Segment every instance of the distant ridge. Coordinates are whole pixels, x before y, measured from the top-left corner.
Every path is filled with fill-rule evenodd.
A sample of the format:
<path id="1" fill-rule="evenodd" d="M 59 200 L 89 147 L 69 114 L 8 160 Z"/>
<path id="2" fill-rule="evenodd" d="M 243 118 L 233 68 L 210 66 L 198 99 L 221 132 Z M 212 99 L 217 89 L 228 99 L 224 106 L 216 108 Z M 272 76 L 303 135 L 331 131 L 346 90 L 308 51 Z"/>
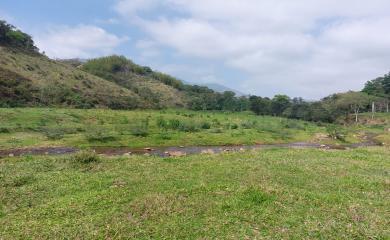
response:
<path id="1" fill-rule="evenodd" d="M 210 83 L 206 84 L 202 84 L 205 86 L 217 92 L 221 92 L 220 93 L 227 91 L 235 92 L 236 96 L 247 96 L 250 94 L 246 94 L 239 91 L 225 86 L 220 84 L 214 83 Z"/>

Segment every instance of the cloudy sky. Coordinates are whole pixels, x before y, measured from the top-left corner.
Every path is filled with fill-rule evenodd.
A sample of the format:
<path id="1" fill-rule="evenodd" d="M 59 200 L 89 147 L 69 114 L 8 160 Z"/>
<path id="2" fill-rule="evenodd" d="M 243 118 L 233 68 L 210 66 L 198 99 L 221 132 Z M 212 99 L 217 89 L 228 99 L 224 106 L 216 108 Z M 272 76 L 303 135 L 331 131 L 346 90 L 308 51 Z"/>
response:
<path id="1" fill-rule="evenodd" d="M 219 83 L 246 93 L 270 97 L 279 93 L 303 97 L 307 99 L 318 99 L 332 93 L 350 90 L 360 90 L 365 82 L 390 71 L 390 0 L 82 0 L 36 0 L 32 1 L 20 0 L 0 0 L 0 17 L 7 20 L 33 36 L 40 49 L 52 58 L 89 58 L 112 54 L 124 55 L 138 63 L 173 75 L 188 82 L 199 83 Z"/>

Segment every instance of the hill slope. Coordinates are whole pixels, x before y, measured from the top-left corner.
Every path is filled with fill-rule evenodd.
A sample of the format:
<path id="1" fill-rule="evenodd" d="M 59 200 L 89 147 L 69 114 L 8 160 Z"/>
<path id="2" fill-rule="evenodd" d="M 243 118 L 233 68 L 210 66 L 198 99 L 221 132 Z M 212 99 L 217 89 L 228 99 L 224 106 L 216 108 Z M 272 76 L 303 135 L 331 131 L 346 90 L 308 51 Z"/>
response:
<path id="1" fill-rule="evenodd" d="M 4 47 L 0 47 L 0 86 L 3 91 L 1 96 L 0 105 L 5 106 L 21 106 L 26 105 L 30 106 L 45 105 L 87 107 L 133 108 L 143 106 L 143 101 L 137 94 L 130 90 L 119 86 L 117 84 L 107 81 L 78 69 L 65 64 L 59 63 L 39 54 L 33 54 L 22 51 Z"/>
<path id="2" fill-rule="evenodd" d="M 138 94 L 148 108 L 175 107 L 182 107 L 186 105 L 186 97 L 180 86 L 182 86 L 181 82 L 167 75 L 153 71 L 147 67 L 140 66 L 122 56 L 109 56 L 91 60 L 79 67 L 85 71 L 117 84 Z M 164 81 L 165 79 L 170 81 Z"/>

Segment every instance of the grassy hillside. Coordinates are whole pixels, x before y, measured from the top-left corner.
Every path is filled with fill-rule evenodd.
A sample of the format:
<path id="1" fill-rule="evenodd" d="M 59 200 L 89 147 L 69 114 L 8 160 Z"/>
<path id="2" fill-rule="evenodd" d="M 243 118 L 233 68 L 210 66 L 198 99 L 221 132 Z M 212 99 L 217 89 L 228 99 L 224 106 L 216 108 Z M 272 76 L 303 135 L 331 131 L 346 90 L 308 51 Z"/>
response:
<path id="1" fill-rule="evenodd" d="M 345 127 L 333 125 L 319 125 L 309 122 L 265 116 L 257 116 L 249 112 L 229 113 L 205 111 L 171 110 L 120 111 L 101 109 L 80 110 L 75 109 L 20 108 L 12 109 L 0 109 L 0 149 L 40 146 L 71 146 L 75 147 L 112 146 L 142 147 L 212 145 L 237 144 L 261 144 L 299 142 L 313 142 L 337 144 L 360 142 L 364 141 L 363 136 L 365 132 L 382 135 L 390 135 L 385 129 L 390 128 L 390 125 L 376 125 L 372 126 L 356 125 Z M 345 135 L 343 141 L 333 139 L 329 137 L 329 131 Z"/>
<path id="2" fill-rule="evenodd" d="M 74 157 L 32 157 L 0 159 L 0 238 L 9 239 L 189 239 L 390 239 L 389 223 L 390 194 L 389 189 L 390 148 L 370 148 L 344 151 L 274 149 L 241 153 L 227 153 L 220 155 L 198 155 L 176 158 L 165 158 L 138 156 L 116 158 Z"/>
<path id="3" fill-rule="evenodd" d="M 138 94 L 146 104 L 148 108 L 175 107 L 183 107 L 187 103 L 183 93 L 173 86 L 167 85 L 168 82 L 163 82 L 162 79 L 158 78 L 160 76 L 167 78 L 171 78 L 171 83 L 175 80 L 177 84 L 182 84 L 182 83 L 166 75 L 154 72 L 149 68 L 137 65 L 124 57 L 116 56 L 111 56 L 91 60 L 86 63 L 81 65 L 81 69 L 107 80 L 113 82 Z"/>
<path id="4" fill-rule="evenodd" d="M 10 93 L 6 94 L 2 93 L 5 97 L 0 99 L 0 104 L 4 106 L 12 106 L 25 105 L 36 106 L 43 105 L 87 107 L 133 108 L 137 106 L 142 106 L 143 102 L 141 98 L 131 90 L 123 88 L 115 84 L 65 64 L 60 63 L 38 54 L 30 54 L 23 51 L 2 47 L 0 47 L 0 81 L 2 89 L 7 88 Z"/>

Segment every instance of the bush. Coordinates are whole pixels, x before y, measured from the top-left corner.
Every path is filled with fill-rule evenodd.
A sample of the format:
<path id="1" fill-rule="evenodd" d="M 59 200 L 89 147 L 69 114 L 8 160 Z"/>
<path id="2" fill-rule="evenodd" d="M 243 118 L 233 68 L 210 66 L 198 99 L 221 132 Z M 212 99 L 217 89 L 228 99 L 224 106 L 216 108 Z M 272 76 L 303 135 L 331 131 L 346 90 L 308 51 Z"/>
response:
<path id="1" fill-rule="evenodd" d="M 211 124 L 207 122 L 202 122 L 200 125 L 201 129 L 210 129 L 211 128 Z"/>
<path id="2" fill-rule="evenodd" d="M 170 128 L 174 130 L 178 130 L 182 124 L 181 123 L 179 120 L 175 119 L 170 119 L 168 123 L 169 127 Z"/>
<path id="3" fill-rule="evenodd" d="M 49 141 L 50 140 L 59 140 L 63 138 L 64 138 L 65 132 L 61 129 L 45 129 L 44 128 L 43 133 Z"/>
<path id="4" fill-rule="evenodd" d="M 86 137 L 88 141 L 93 142 L 95 141 L 102 142 L 112 141 L 116 139 L 116 136 L 112 133 L 102 128 L 97 128 L 99 129 L 94 128 L 96 129 L 89 129 L 86 134 Z"/>
<path id="5" fill-rule="evenodd" d="M 162 117 L 158 117 L 160 118 L 157 118 L 156 123 L 157 126 L 162 129 L 166 129 L 168 128 L 168 124 L 166 120 Z"/>
<path id="6" fill-rule="evenodd" d="M 302 126 L 296 121 L 288 120 L 287 120 L 285 121 L 284 122 L 284 127 L 290 129 L 294 129 L 303 130 L 306 128 Z"/>
<path id="7" fill-rule="evenodd" d="M 330 137 L 337 140 L 344 141 L 345 141 L 345 135 L 346 135 L 344 130 L 339 127 L 338 127 L 334 125 L 328 125 L 326 129 L 327 132 L 329 136 Z"/>
<path id="8" fill-rule="evenodd" d="M 165 140 L 171 140 L 172 138 L 172 137 L 169 133 L 165 132 L 159 134 L 159 138 Z"/>
<path id="9" fill-rule="evenodd" d="M 4 127 L 0 127 L 0 133 L 10 133 L 11 131 L 10 132 L 9 128 Z"/>
<path id="10" fill-rule="evenodd" d="M 235 123 L 234 123 L 230 125 L 230 128 L 234 130 L 234 129 L 238 129 L 238 125 Z"/>
<path id="11" fill-rule="evenodd" d="M 194 122 L 189 122 L 185 123 L 182 123 L 179 128 L 180 131 L 187 132 L 195 132 L 199 131 L 198 127 L 197 126 Z"/>
<path id="12" fill-rule="evenodd" d="M 71 157 L 72 162 L 77 163 L 83 164 L 87 164 L 97 162 L 101 161 L 100 160 L 99 156 L 94 152 L 90 151 L 80 151 Z"/>
<path id="13" fill-rule="evenodd" d="M 149 132 L 149 118 L 146 118 L 146 119 L 137 125 L 132 128 L 131 130 L 131 134 L 138 137 L 144 137 L 148 136 Z"/>
<path id="14" fill-rule="evenodd" d="M 218 119 L 214 119 L 212 120 L 214 125 L 218 127 L 222 125 L 221 124 L 219 120 Z"/>
<path id="15" fill-rule="evenodd" d="M 256 121 L 245 121 L 241 123 L 242 128 L 247 129 L 251 129 L 256 127 L 257 123 Z"/>
<path id="16" fill-rule="evenodd" d="M 141 126 L 136 126 L 131 129 L 131 133 L 133 136 L 142 137 L 146 137 L 150 134 L 149 133 L 148 129 Z"/>
<path id="17" fill-rule="evenodd" d="M 219 128 L 215 129 L 213 129 L 212 128 L 211 133 L 217 133 L 215 134 L 223 133 L 223 130 Z"/>

